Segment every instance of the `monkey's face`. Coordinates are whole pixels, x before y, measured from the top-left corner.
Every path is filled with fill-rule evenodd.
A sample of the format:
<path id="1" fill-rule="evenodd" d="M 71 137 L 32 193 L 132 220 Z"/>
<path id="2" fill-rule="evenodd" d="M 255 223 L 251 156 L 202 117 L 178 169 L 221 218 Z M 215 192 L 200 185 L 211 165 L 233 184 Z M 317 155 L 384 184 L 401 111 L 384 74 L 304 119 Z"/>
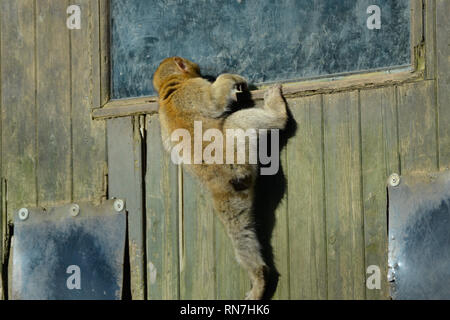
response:
<path id="1" fill-rule="evenodd" d="M 198 65 L 186 59 L 179 57 L 170 57 L 162 61 L 153 76 L 153 83 L 154 89 L 158 92 L 162 85 L 171 77 L 175 75 L 179 75 L 185 78 L 191 78 L 200 77 L 200 70 Z"/>

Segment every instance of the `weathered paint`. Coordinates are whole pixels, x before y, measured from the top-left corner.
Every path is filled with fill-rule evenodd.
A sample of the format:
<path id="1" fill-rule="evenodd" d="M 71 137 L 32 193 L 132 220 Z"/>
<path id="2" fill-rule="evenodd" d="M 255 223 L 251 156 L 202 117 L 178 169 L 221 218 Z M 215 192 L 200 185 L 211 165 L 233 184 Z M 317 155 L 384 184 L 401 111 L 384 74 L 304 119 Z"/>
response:
<path id="1" fill-rule="evenodd" d="M 361 112 L 362 176 L 362 194 L 364 221 L 365 261 L 365 270 L 372 265 L 380 266 L 382 280 L 387 278 L 387 243 L 386 239 L 387 231 L 387 219 L 386 210 L 387 206 L 386 179 L 390 174 L 399 172 L 399 166 L 397 136 L 397 124 L 396 91 L 394 87 L 375 90 L 361 90 L 360 95 Z M 366 287 L 366 295 L 368 299 L 386 299 L 388 295 L 388 285 L 382 285 L 381 290 L 371 290 Z"/>
<path id="2" fill-rule="evenodd" d="M 298 127 L 295 136 L 290 139 L 282 165 L 287 183 L 286 193 L 275 214 L 275 229 L 272 235 L 275 263 L 281 275 L 276 298 L 304 299 L 349 298 L 386 299 L 386 285 L 379 291 L 368 290 L 364 284 L 367 266 L 385 262 L 386 179 L 393 171 L 403 175 L 410 172 L 443 170 L 450 166 L 449 124 L 450 116 L 449 42 L 450 23 L 446 16 L 450 3 L 446 0 L 425 1 L 426 23 L 414 23 L 412 44 L 418 49 L 425 69 L 406 78 L 397 74 L 354 76 L 347 80 L 310 82 L 303 86 L 305 90 L 299 93 L 297 85 L 285 85 L 289 106 Z M 104 191 L 104 172 L 99 169 L 106 156 L 104 124 L 91 122 L 86 112 L 107 102 L 109 96 L 108 77 L 108 0 L 80 3 L 88 11 L 85 30 L 69 32 L 64 28 L 65 5 L 40 0 L 34 5 L 31 0 L 1 1 L 0 60 L 1 153 L 2 175 L 8 187 L 8 202 L 2 201 L 3 218 L 21 206 L 46 204 L 52 202 L 69 202 L 78 197 L 97 201 Z M 158 173 L 159 168 L 167 166 L 155 145 L 159 140 L 157 127 L 147 127 L 147 186 L 153 183 L 155 200 L 147 195 L 147 223 L 145 234 L 147 260 L 131 264 L 142 265 L 148 272 L 132 271 L 136 288 L 147 288 L 149 298 L 219 298 L 240 299 L 249 287 L 247 275 L 237 265 L 228 239 L 213 215 L 207 194 L 185 174 L 183 181 L 172 168 Z M 413 0 L 413 14 L 415 21 L 421 16 L 422 0 Z M 70 144 L 55 144 L 44 138 L 56 132 L 61 135 L 58 139 Z M 62 160 L 55 165 L 54 159 L 42 158 L 46 149 Z M 130 241 L 130 252 L 137 252 L 143 242 Z M 152 228 L 152 219 L 164 222 L 165 227 Z M 49 65 L 44 53 L 56 59 L 57 65 Z M 425 46 L 420 46 L 422 27 L 425 28 Z M 69 80 L 57 81 L 63 72 Z M 136 218 L 134 231 L 142 227 Z M 124 115 L 126 107 L 116 106 Z M 46 44 L 55 49 L 43 51 Z M 170 220 L 163 215 L 170 211 Z M 262 97 L 262 91 L 257 93 L 257 99 Z M 350 235 L 342 233 L 346 227 Z M 164 193 L 170 189 L 177 193 Z M 82 34 L 89 34 L 88 41 Z"/>
<path id="3" fill-rule="evenodd" d="M 297 125 L 297 134 L 289 140 L 287 147 L 287 189 L 288 216 L 289 222 L 288 228 L 285 232 L 289 235 L 289 249 L 290 271 L 289 277 L 290 283 L 290 299 L 327 299 L 327 268 L 326 237 L 326 220 L 324 202 L 323 134 L 322 115 L 322 95 L 300 99 L 289 100 L 289 106 Z"/>
<path id="4" fill-rule="evenodd" d="M 115 197 L 125 199 L 128 213 L 128 228 L 129 250 L 131 277 L 130 278 L 131 294 L 134 299 L 139 300 L 145 299 L 146 290 L 145 277 L 145 252 L 144 241 L 145 233 L 143 219 L 144 219 L 142 185 L 143 185 L 142 156 L 142 147 L 141 134 L 139 128 L 139 121 L 137 118 L 128 117 L 122 118 L 111 119 L 107 121 L 107 128 L 108 132 L 107 143 L 109 169 L 108 174 L 109 197 Z"/>
<path id="5" fill-rule="evenodd" d="M 0 65 L 1 161 L 1 180 L 8 190 L 8 200 L 3 192 L 2 211 L 2 244 L 6 225 L 12 218 L 12 212 L 24 206 L 44 206 L 80 200 L 99 202 L 106 192 L 103 178 L 106 173 L 105 124 L 100 122 L 96 123 L 91 120 L 90 109 L 100 105 L 99 47 L 100 42 L 98 1 L 79 1 L 83 11 L 83 29 L 69 32 L 66 26 L 66 9 L 70 1 L 24 0 L 0 2 Z"/>
<path id="6" fill-rule="evenodd" d="M 448 36 L 450 33 L 450 22 L 448 18 L 448 12 L 450 12 L 450 2 L 445 0 L 436 0 L 436 60 L 432 62 L 436 63 L 436 77 L 437 81 L 436 86 L 437 94 L 437 124 L 438 128 L 437 135 L 439 143 L 438 149 L 439 153 L 439 168 L 441 169 L 450 168 L 450 109 L 450 37 Z"/>
<path id="7" fill-rule="evenodd" d="M 178 299 L 180 295 L 179 290 L 179 243 L 178 239 L 179 217 L 179 202 L 178 167 L 170 162 L 170 156 L 163 149 L 160 137 L 160 128 L 158 115 L 151 115 L 146 118 L 147 130 L 147 167 L 145 180 L 146 212 L 146 227 L 147 285 L 148 299 Z"/>

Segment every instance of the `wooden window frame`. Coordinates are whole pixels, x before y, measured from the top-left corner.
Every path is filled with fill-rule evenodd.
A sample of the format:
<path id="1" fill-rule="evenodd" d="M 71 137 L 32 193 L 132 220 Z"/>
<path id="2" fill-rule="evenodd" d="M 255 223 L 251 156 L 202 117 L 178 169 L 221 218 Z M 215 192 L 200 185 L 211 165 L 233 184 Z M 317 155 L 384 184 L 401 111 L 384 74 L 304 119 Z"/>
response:
<path id="1" fill-rule="evenodd" d="M 434 73 L 433 62 L 434 39 L 431 35 L 434 27 L 432 18 L 433 1 L 421 0 L 410 0 L 411 18 L 410 34 L 411 56 L 411 67 L 407 69 L 395 69 L 352 74 L 340 76 L 333 75 L 316 79 L 283 83 L 283 92 L 285 97 L 289 98 L 344 91 L 391 86 L 410 82 L 414 82 L 432 78 Z M 101 8 L 100 29 L 100 44 L 102 64 L 101 73 L 101 79 L 102 105 L 92 109 L 92 119 L 102 119 L 158 113 L 158 104 L 156 96 L 120 99 L 111 99 L 110 74 L 110 0 L 103 0 Z M 258 100 L 263 99 L 266 86 L 262 85 L 258 90 L 251 91 L 253 99 Z"/>

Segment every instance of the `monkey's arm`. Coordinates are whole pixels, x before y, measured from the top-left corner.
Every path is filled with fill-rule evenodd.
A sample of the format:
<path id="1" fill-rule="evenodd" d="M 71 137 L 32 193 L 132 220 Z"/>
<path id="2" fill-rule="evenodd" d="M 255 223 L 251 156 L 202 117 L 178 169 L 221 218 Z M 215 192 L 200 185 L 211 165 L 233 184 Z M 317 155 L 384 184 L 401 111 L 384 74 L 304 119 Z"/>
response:
<path id="1" fill-rule="evenodd" d="M 224 112 L 226 110 L 230 103 L 236 100 L 236 92 L 248 89 L 246 80 L 242 77 L 238 75 L 232 74 L 221 74 L 211 86 L 211 93 L 216 107 Z"/>
<path id="2" fill-rule="evenodd" d="M 240 110 L 232 114 L 225 120 L 224 129 L 232 128 L 249 129 L 284 129 L 288 118 L 286 108 L 286 104 L 281 93 L 281 86 L 277 85 L 276 86 L 269 88 L 266 93 L 264 99 L 264 104 L 262 108 L 253 108 Z"/>

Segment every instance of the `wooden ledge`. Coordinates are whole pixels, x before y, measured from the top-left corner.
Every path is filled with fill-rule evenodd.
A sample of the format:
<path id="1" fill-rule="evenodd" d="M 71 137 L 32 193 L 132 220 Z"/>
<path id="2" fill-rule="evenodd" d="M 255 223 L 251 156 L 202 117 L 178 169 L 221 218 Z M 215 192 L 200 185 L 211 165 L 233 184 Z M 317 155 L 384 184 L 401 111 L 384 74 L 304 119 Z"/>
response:
<path id="1" fill-rule="evenodd" d="M 309 81 L 282 84 L 283 95 L 287 98 L 293 98 L 297 97 L 338 92 L 390 86 L 422 80 L 424 79 L 423 71 L 417 72 L 410 71 L 394 72 L 389 72 L 384 71 L 378 72 L 350 75 L 337 78 L 327 78 Z M 102 119 L 149 114 L 153 114 L 158 112 L 158 106 L 157 97 L 144 97 L 140 98 L 136 98 L 116 100 L 111 100 L 103 106 L 92 110 L 92 119 Z M 253 100 L 259 100 L 263 99 L 265 91 L 271 85 L 265 85 L 260 89 L 251 91 Z"/>

